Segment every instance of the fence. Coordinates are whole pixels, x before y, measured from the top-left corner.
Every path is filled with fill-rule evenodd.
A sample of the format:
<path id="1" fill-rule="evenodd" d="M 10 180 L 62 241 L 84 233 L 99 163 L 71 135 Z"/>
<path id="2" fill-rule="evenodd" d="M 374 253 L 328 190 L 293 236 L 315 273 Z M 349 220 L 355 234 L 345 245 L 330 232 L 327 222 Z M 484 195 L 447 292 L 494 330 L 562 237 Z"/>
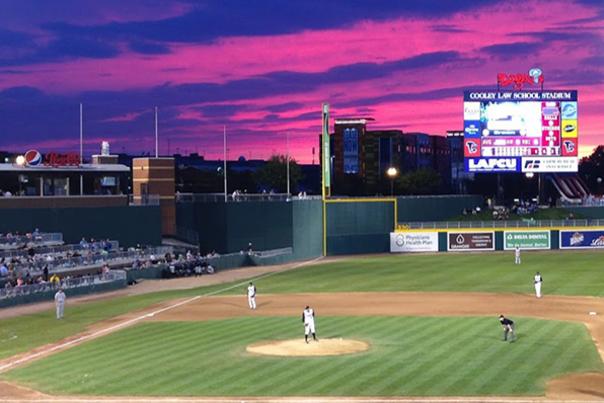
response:
<path id="1" fill-rule="evenodd" d="M 226 198 L 227 202 L 265 201 L 281 201 L 304 200 L 320 200 L 322 196 L 296 196 L 285 193 L 262 193 L 258 194 L 246 193 L 228 193 Z M 181 203 L 204 202 L 225 202 L 225 197 L 224 193 L 176 193 L 176 201 Z"/>
<path id="2" fill-rule="evenodd" d="M 143 195 L 139 197 L 135 197 L 134 195 L 129 195 L 129 206 L 160 206 L 160 196 L 156 194 L 146 194 L 148 195 Z"/>
<path id="3" fill-rule="evenodd" d="M 19 286 L 10 288 L 0 289 L 0 300 L 3 299 L 25 296 L 40 293 L 54 291 L 60 287 L 66 290 L 83 287 L 96 286 L 120 281 L 125 282 L 126 278 L 126 272 L 119 270 L 117 271 L 111 271 L 108 273 L 100 275 L 93 275 L 67 279 L 62 280 L 60 284 L 48 282 L 37 284 Z"/>
<path id="4" fill-rule="evenodd" d="M 78 244 L 68 245 L 45 246 L 35 247 L 35 253 L 48 255 L 49 254 L 55 254 L 73 252 L 86 250 L 90 249 Z M 29 254 L 28 250 L 20 249 L 21 250 L 0 251 L 0 258 L 7 258 L 24 257 Z M 109 245 L 108 249 L 116 251 L 119 250 L 119 241 L 108 241 Z"/>
<path id="5" fill-rule="evenodd" d="M 449 229 L 472 228 L 483 228 L 487 229 L 500 228 L 527 228 L 570 227 L 591 227 L 604 226 L 604 220 L 598 219 L 574 219 L 572 220 L 521 220 L 499 221 L 464 221 L 424 222 L 415 222 L 399 223 L 396 228 L 400 230 L 411 229 Z"/>
<path id="6" fill-rule="evenodd" d="M 22 248 L 27 246 L 48 245 L 59 245 L 63 243 L 63 237 L 61 233 L 39 233 L 36 234 L 12 236 L 4 235 L 0 236 L 0 249 L 13 249 Z"/>
<path id="7" fill-rule="evenodd" d="M 93 267 L 100 267 L 105 264 L 112 266 L 122 266 L 130 264 L 138 259 L 152 259 L 152 257 L 162 257 L 167 253 L 173 253 L 173 247 L 155 247 L 142 250 L 134 250 L 110 252 L 105 254 L 100 253 L 83 256 L 57 259 L 52 261 L 42 260 L 15 265 L 15 269 L 20 272 L 29 271 L 31 275 L 39 275 L 45 266 L 48 266 L 49 274 L 59 274 L 68 272 L 72 272 Z"/>

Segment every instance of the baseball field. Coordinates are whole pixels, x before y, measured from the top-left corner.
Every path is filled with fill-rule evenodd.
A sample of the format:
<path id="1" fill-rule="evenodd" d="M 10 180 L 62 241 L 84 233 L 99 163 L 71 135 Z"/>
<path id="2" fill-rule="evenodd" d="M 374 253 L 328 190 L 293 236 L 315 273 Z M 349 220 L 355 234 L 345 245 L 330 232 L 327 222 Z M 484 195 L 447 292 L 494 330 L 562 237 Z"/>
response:
<path id="1" fill-rule="evenodd" d="M 211 286 L 118 297 L 68 305 L 65 320 L 57 321 L 50 310 L 0 320 L 0 399 L 65 400 L 98 397 L 124 400 L 142 397 L 186 399 L 234 398 L 238 400 L 289 397 L 389 399 L 423 397 L 475 397 L 500 400 L 547 399 L 604 399 L 604 272 L 601 252 L 524 252 L 522 265 L 513 265 L 513 253 L 388 255 L 352 257 L 293 264 L 281 270 L 258 275 L 253 268 L 247 272 L 258 288 L 258 310 L 249 311 L 244 290 L 248 280 L 240 278 Z M 315 308 L 318 342 L 304 343 L 301 313 L 305 305 Z M 498 315 L 502 313 L 516 321 L 516 341 L 504 341 Z M 542 272 L 544 298 L 535 299 L 532 279 L 536 271 Z"/>

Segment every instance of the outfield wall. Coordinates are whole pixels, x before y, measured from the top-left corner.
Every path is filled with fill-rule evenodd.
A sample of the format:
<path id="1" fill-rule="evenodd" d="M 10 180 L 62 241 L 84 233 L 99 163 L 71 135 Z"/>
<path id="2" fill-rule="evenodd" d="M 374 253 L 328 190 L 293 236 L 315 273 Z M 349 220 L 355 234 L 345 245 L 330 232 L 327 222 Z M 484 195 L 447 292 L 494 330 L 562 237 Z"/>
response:
<path id="1" fill-rule="evenodd" d="M 369 201 L 344 200 L 333 200 L 326 203 L 327 218 L 326 227 L 327 255 L 334 255 L 377 253 L 389 252 L 389 234 L 394 227 L 395 216 L 394 199 L 381 201 L 377 199 Z"/>
<path id="2" fill-rule="evenodd" d="M 30 232 L 37 228 L 44 232 L 62 232 L 65 243 L 78 243 L 82 237 L 99 239 L 106 238 L 119 241 L 120 246 L 149 245 L 161 245 L 161 223 L 159 206 L 113 206 L 115 207 L 75 208 L 20 208 L 0 209 L 0 233 L 13 232 Z"/>
<path id="3" fill-rule="evenodd" d="M 293 201 L 269 201 L 213 202 L 198 201 L 177 203 L 177 232 L 197 233 L 201 254 L 214 250 L 221 254 L 234 253 L 246 249 L 249 242 L 253 244 L 253 250 L 269 250 L 289 247 L 293 248 L 292 258 L 298 260 L 322 255 L 322 202 L 318 200 L 295 200 Z"/>
<path id="4" fill-rule="evenodd" d="M 444 195 L 440 196 L 411 196 L 397 197 L 398 208 L 397 215 L 397 222 L 436 221 L 449 220 L 454 217 L 462 215 L 463 209 L 471 209 L 484 204 L 483 197 L 479 195 Z"/>
<path id="5" fill-rule="evenodd" d="M 424 252 L 480 252 L 514 250 L 517 246 L 522 250 L 534 250 L 581 249 L 585 250 L 604 249 L 604 227 L 592 227 L 586 228 L 564 227 L 566 228 L 490 229 L 457 229 L 428 231 L 424 230 L 413 230 L 394 232 L 390 233 L 390 251 L 403 253 Z"/>

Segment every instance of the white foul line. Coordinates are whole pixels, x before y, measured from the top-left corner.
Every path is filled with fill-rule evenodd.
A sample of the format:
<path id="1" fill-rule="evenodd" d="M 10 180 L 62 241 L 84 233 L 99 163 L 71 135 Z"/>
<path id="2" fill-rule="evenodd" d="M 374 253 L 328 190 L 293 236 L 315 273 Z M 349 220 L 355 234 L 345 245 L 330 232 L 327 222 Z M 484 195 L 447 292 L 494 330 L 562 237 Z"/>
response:
<path id="1" fill-rule="evenodd" d="M 128 320 L 117 324 L 77 338 L 28 355 L 0 366 L 0 373 L 4 372 L 11 368 L 35 359 L 41 356 L 70 346 L 113 331 L 140 321 L 171 309 L 184 305 L 201 298 L 215 295 L 232 289 L 244 285 L 251 280 L 256 280 L 268 277 L 275 274 L 284 272 L 282 271 L 274 271 L 255 277 L 249 278 L 244 281 L 222 289 L 204 294 L 195 296 L 190 298 L 157 310 Z M 322 259 L 322 256 L 312 260 L 298 263 L 287 270 L 295 269 Z"/>

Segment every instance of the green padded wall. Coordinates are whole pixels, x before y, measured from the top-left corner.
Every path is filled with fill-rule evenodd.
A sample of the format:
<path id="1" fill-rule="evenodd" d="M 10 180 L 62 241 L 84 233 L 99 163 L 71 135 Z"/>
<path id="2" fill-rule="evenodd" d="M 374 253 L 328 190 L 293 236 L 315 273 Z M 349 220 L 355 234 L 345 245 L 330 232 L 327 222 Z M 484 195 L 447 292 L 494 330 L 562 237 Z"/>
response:
<path id="1" fill-rule="evenodd" d="M 394 226 L 394 202 L 382 201 L 384 202 L 337 202 L 327 203 L 327 255 L 333 255 L 389 252 L 389 235 Z"/>
<path id="2" fill-rule="evenodd" d="M 292 202 L 293 253 L 295 259 L 304 259 L 322 256 L 322 236 L 323 232 L 322 211 L 322 204 L 321 200 L 298 200 Z"/>

